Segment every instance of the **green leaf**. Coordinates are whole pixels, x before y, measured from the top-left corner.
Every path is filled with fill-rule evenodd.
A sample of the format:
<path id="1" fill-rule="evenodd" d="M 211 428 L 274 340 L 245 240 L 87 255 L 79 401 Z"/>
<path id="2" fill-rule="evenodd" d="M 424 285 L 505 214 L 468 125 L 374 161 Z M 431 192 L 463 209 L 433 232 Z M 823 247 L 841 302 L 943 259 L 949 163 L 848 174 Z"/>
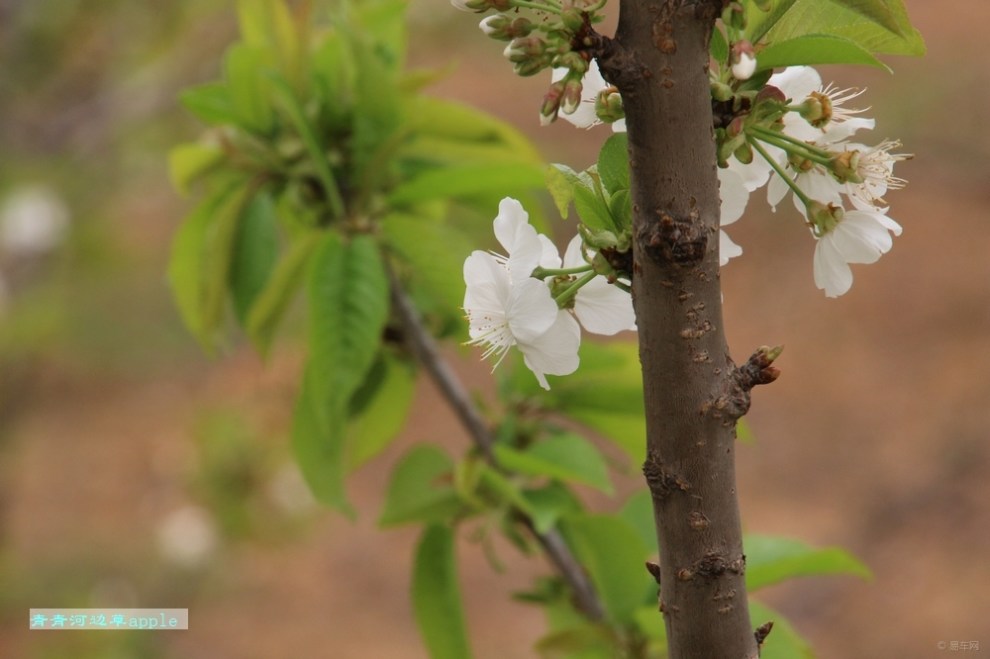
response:
<path id="1" fill-rule="evenodd" d="M 755 627 L 770 621 L 774 622 L 772 630 L 766 639 L 760 653 L 760 659 L 814 659 L 815 655 L 808 643 L 802 638 L 788 621 L 777 612 L 751 599 L 749 605 L 750 617 Z"/>
<path id="2" fill-rule="evenodd" d="M 237 122 L 237 114 L 231 100 L 227 85 L 220 82 L 214 82 L 192 87 L 181 92 L 179 97 L 182 104 L 196 116 L 208 124 L 228 124 Z"/>
<path id="3" fill-rule="evenodd" d="M 552 529 L 562 517 L 569 515 L 582 512 L 583 508 L 580 502 L 566 486 L 558 482 L 554 481 L 541 488 L 523 490 L 522 495 L 526 500 L 533 519 L 534 527 L 539 533 L 545 533 Z"/>
<path id="4" fill-rule="evenodd" d="M 260 193 L 245 209 L 236 233 L 229 283 L 236 315 L 242 326 L 246 324 L 250 310 L 267 283 L 275 265 L 278 249 L 278 235 L 272 197 L 266 193 Z"/>
<path id="5" fill-rule="evenodd" d="M 744 31 L 744 37 L 755 45 L 772 28 L 776 25 L 798 0 L 771 0 L 771 7 L 770 11 L 764 11 L 757 7 L 755 2 L 746 2 L 746 27 Z"/>
<path id="6" fill-rule="evenodd" d="M 568 166 L 560 164 L 552 164 L 546 168 L 546 185 L 562 218 L 567 219 L 569 211 L 569 206 L 574 197 L 575 188 L 582 185 L 579 175 Z"/>
<path id="7" fill-rule="evenodd" d="M 535 165 L 543 164 L 542 158 L 527 138 L 511 125 L 469 106 L 446 100 L 425 96 L 418 96 L 407 101 L 411 128 L 416 135 L 439 138 L 448 141 L 499 146 L 515 154 L 519 160 Z"/>
<path id="8" fill-rule="evenodd" d="M 746 573 L 747 590 L 752 591 L 796 577 L 835 574 L 848 574 L 870 579 L 871 574 L 868 568 L 846 551 L 840 548 L 815 549 L 798 540 L 760 535 L 747 535 L 744 540 L 744 547 L 747 558 Z"/>
<path id="9" fill-rule="evenodd" d="M 177 191 L 184 196 L 189 195 L 191 185 L 222 163 L 224 159 L 224 153 L 218 144 L 192 143 L 178 145 L 169 151 L 169 168 L 170 180 Z"/>
<path id="10" fill-rule="evenodd" d="M 637 344 L 630 342 L 612 342 L 604 345 L 585 340 L 580 347 L 581 365 L 577 372 L 556 382 L 549 393 L 539 388 L 529 371 L 522 366 L 518 359 L 511 371 L 511 379 L 507 386 L 511 392 L 532 396 L 546 409 L 555 410 L 602 434 L 626 452 L 639 465 L 645 456 L 645 431 L 644 406 Z"/>
<path id="11" fill-rule="evenodd" d="M 655 583 L 644 568 L 644 562 L 650 552 L 641 541 L 638 532 L 624 520 L 616 517 L 602 515 L 570 516 L 565 521 L 564 530 L 579 560 L 589 573 L 611 621 L 624 624 L 631 622 L 635 611 L 655 596 Z"/>
<path id="12" fill-rule="evenodd" d="M 632 203 L 630 190 L 617 190 L 611 197 L 609 201 L 609 212 L 615 225 L 620 233 L 631 231 L 632 223 Z"/>
<path id="13" fill-rule="evenodd" d="M 619 642 L 606 626 L 589 623 L 583 623 L 576 626 L 554 631 L 541 638 L 534 647 L 543 659 L 586 659 L 617 656 L 616 652 Z"/>
<path id="14" fill-rule="evenodd" d="M 453 486 L 453 462 L 441 448 L 420 443 L 405 454 L 393 471 L 388 488 L 383 512 L 379 520 L 379 526 L 386 527 L 412 522 L 446 522 L 462 508 L 461 503 Z"/>
<path id="15" fill-rule="evenodd" d="M 887 0 L 831 0 L 869 19 L 873 22 L 900 36 L 905 36 L 894 12 L 888 4 Z"/>
<path id="16" fill-rule="evenodd" d="M 617 231 L 607 204 L 597 190 L 580 185 L 574 188 L 574 200 L 575 208 L 583 224 L 594 230 L 605 230 L 613 232 Z"/>
<path id="17" fill-rule="evenodd" d="M 924 55 L 925 47 L 921 35 L 911 24 L 902 0 L 884 0 L 885 4 L 899 27 L 899 32 L 894 32 L 865 17 L 860 12 L 843 5 L 836 0 L 797 0 L 766 35 L 771 44 L 810 34 L 826 34 L 845 38 L 856 43 L 865 50 L 874 54 L 913 55 Z"/>
<path id="18" fill-rule="evenodd" d="M 431 659 L 467 659 L 471 657 L 456 569 L 453 531 L 446 526 L 432 525 L 425 529 L 417 548 L 413 574 L 412 597 L 417 622 Z"/>
<path id="19" fill-rule="evenodd" d="M 876 58 L 855 42 L 843 37 L 821 34 L 809 34 L 788 40 L 776 41 L 760 52 L 757 59 L 758 70 L 766 70 L 781 67 L 800 65 L 833 64 L 856 64 L 873 66 L 890 70 L 888 66 Z"/>
<path id="20" fill-rule="evenodd" d="M 516 164 L 472 164 L 455 167 L 447 167 L 429 170 L 398 186 L 388 195 L 388 204 L 395 206 L 404 206 L 428 200 L 467 197 L 481 193 L 505 191 L 515 189 L 539 188 L 543 183 L 543 169 L 537 165 Z"/>
<path id="21" fill-rule="evenodd" d="M 494 447 L 496 457 L 500 465 L 510 471 L 530 476 L 547 477 L 567 482 L 581 483 L 611 494 L 613 490 L 608 474 L 608 469 L 604 458 L 594 445 L 578 435 L 569 433 L 556 435 L 533 444 L 523 452 L 500 444 Z"/>
<path id="22" fill-rule="evenodd" d="M 422 312 L 445 316 L 448 323 L 463 323 L 463 313 L 459 310 L 463 303 L 465 289 L 462 272 L 464 260 L 475 246 L 458 230 L 445 223 L 428 218 L 397 213 L 392 213 L 383 218 L 380 225 L 383 237 L 388 248 L 399 256 L 401 261 L 407 265 L 409 291 L 416 297 L 417 305 Z"/>
<path id="23" fill-rule="evenodd" d="M 370 370 L 380 349 L 382 332 L 389 312 L 389 286 L 377 245 L 370 235 L 358 235 L 347 244 L 336 232 L 328 232 L 314 255 L 308 283 L 308 299 L 310 314 L 310 362 L 316 381 L 318 399 L 345 405 Z"/>
<path id="24" fill-rule="evenodd" d="M 293 418 L 292 437 L 292 449 L 305 480 L 317 500 L 352 517 L 355 513 L 347 501 L 344 486 L 345 473 L 343 456 L 344 436 L 344 418 L 342 406 L 339 402 L 327 401 L 320 396 L 319 374 L 315 372 L 310 362 L 305 371 Z"/>
<path id="25" fill-rule="evenodd" d="M 304 280 L 310 260 L 323 236 L 322 232 L 312 231 L 297 237 L 274 268 L 265 286 L 257 295 L 247 317 L 246 330 L 258 351 L 263 355 L 267 353 L 278 325 Z"/>
<path id="26" fill-rule="evenodd" d="M 362 385 L 350 402 L 353 406 L 360 397 L 359 409 L 350 419 L 347 426 L 345 455 L 348 469 L 354 470 L 381 453 L 402 430 L 415 393 L 415 370 L 406 362 L 383 353 L 372 372 L 375 376 L 368 393 Z"/>
<path id="27" fill-rule="evenodd" d="M 268 135 L 273 127 L 274 117 L 271 106 L 266 78 L 263 74 L 266 66 L 266 55 L 263 49 L 243 43 L 230 46 L 225 56 L 225 77 L 228 87 L 229 99 L 242 127 L 250 131 L 264 135 Z"/>
<path id="28" fill-rule="evenodd" d="M 189 330 L 208 348 L 216 345 L 223 322 L 227 299 L 229 275 L 238 225 L 244 208 L 257 190 L 242 180 L 234 180 L 220 186 L 188 216 L 174 238 L 168 270 L 168 276 L 182 316 Z"/>
<path id="29" fill-rule="evenodd" d="M 630 181 L 627 133 L 616 133 L 607 139 L 600 151 L 597 164 L 597 172 L 605 189 L 612 195 L 621 190 L 630 190 Z"/>
<path id="30" fill-rule="evenodd" d="M 729 54 L 729 46 L 725 36 L 722 31 L 719 25 L 715 25 L 710 42 L 710 55 L 715 62 L 720 64 L 728 62 Z"/>

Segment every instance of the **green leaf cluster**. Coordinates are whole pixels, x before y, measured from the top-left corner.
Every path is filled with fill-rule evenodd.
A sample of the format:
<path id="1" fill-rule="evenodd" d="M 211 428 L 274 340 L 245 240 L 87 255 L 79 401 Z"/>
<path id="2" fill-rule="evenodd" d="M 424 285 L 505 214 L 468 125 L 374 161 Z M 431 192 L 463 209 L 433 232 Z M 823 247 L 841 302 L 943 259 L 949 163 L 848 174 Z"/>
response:
<path id="1" fill-rule="evenodd" d="M 753 44 L 763 43 L 757 54 L 757 67 L 762 71 L 784 66 L 830 64 L 860 64 L 888 68 L 876 55 L 924 55 L 925 47 L 921 35 L 911 24 L 902 0 L 771 0 L 769 11 L 762 11 L 752 1 L 746 4 L 746 27 L 742 35 Z M 713 40 L 713 52 L 729 54 L 722 38 Z"/>
<path id="2" fill-rule="evenodd" d="M 414 368 L 391 318 L 390 290 L 396 284 L 407 290 L 437 334 L 461 332 L 462 266 L 481 217 L 487 225 L 502 195 L 525 197 L 542 185 L 543 165 L 530 143 L 510 126 L 469 107 L 424 95 L 422 87 L 436 75 L 405 71 L 404 3 L 397 0 L 370 0 L 321 11 L 281 0 L 238 0 L 241 39 L 226 51 L 222 79 L 183 91 L 181 102 L 208 127 L 200 140 L 175 147 L 170 154 L 170 174 L 179 193 L 199 199 L 174 238 L 168 276 L 183 320 L 204 346 L 212 350 L 223 344 L 235 322 L 264 355 L 298 299 L 306 300 L 308 357 L 295 412 L 291 441 L 302 470 L 318 499 L 346 511 L 345 475 L 379 454 L 400 431 L 413 397 Z"/>

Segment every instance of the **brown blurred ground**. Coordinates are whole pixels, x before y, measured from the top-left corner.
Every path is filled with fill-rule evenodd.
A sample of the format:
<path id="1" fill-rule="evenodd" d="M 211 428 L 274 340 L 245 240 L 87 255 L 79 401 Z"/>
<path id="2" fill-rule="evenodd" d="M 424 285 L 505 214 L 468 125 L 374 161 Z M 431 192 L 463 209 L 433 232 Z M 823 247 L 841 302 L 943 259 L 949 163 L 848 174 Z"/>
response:
<path id="1" fill-rule="evenodd" d="M 876 265 L 857 268 L 851 293 L 828 301 L 813 286 L 808 233 L 786 208 L 775 215 L 757 209 L 733 227 L 732 236 L 746 252 L 723 271 L 729 344 L 738 359 L 760 344 L 786 344 L 780 381 L 757 392 L 749 420 L 758 442 L 739 451 L 743 518 L 747 529 L 849 548 L 875 571 L 872 583 L 848 578 L 808 579 L 771 589 L 763 598 L 791 618 L 824 659 L 924 659 L 973 653 L 938 650 L 939 641 L 978 641 L 990 653 L 990 229 L 990 139 L 983 124 L 990 113 L 990 72 L 982 33 L 990 22 L 990 2 L 974 0 L 940 3 L 906 0 L 909 11 L 929 43 L 927 58 L 891 60 L 896 73 L 824 69 L 840 85 L 864 85 L 879 127 L 870 139 L 899 138 L 918 156 L 898 169 L 911 185 L 890 195 L 891 215 L 905 227 L 893 250 Z M 423 657 L 406 593 L 415 533 L 374 529 L 389 468 L 406 447 L 423 438 L 460 448 L 465 438 L 428 383 L 422 383 L 409 428 L 386 456 L 361 470 L 349 488 L 362 513 L 357 523 L 319 512 L 288 536 L 261 532 L 226 540 L 208 564 L 186 571 L 165 565 L 156 550 L 156 530 L 166 513 L 196 498 L 188 488 L 196 457 L 193 436 L 204 416 L 242 413 L 254 437 L 280 457 L 300 360 L 289 340 L 267 366 L 243 348 L 210 362 L 180 332 L 160 277 L 167 241 L 184 206 L 167 188 L 159 143 L 151 138 L 134 172 L 104 204 L 102 221 L 123 249 L 101 293 L 87 293 L 90 314 L 103 322 L 68 347 L 0 365 L 0 532 L 0 657 L 111 656 L 83 648 L 67 652 L 48 635 L 26 631 L 27 606 L 84 606 L 95 594 L 118 605 L 171 606 L 190 608 L 190 631 L 165 635 L 112 656 L 236 659 L 288 657 L 350 659 Z M 541 80 L 513 81 L 494 43 L 458 38 L 460 67 L 436 92 L 485 106 L 528 130 L 549 158 L 579 166 L 590 163 L 603 133 L 576 134 L 568 125 L 539 131 L 535 119 Z M 461 551 L 463 585 L 478 657 L 526 657 L 544 627 L 538 611 L 507 599 L 546 567 L 502 550 L 508 573 L 495 575 L 476 547 L 464 541 Z M 413 7 L 422 31 L 413 39 L 415 59 L 424 65 L 445 62 L 450 33 L 474 31 L 474 18 L 454 13 L 439 26 L 428 27 L 423 16 L 449 10 L 445 0 L 422 1 Z M 470 358 L 459 369 L 483 389 L 488 373 Z M 210 16 L 223 38 L 202 49 L 215 54 L 231 31 L 219 13 Z M 209 70 L 189 64 L 175 75 L 180 80 L 209 77 Z M 87 154 L 97 164 L 111 146 L 96 136 Z M 138 115 L 138 122 L 154 123 L 162 107 Z"/>

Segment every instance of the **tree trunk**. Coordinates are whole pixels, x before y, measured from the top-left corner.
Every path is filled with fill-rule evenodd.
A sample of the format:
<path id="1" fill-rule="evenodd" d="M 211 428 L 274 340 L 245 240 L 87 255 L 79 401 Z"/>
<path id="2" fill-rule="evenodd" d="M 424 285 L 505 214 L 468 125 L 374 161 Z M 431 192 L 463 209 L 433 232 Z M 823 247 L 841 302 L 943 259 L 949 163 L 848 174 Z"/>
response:
<path id="1" fill-rule="evenodd" d="M 734 470 L 735 422 L 747 411 L 751 386 L 777 377 L 770 364 L 777 353 L 762 348 L 740 369 L 729 357 L 723 326 L 719 266 L 719 197 L 708 71 L 710 34 L 723 4 L 721 0 L 622 0 L 616 39 L 599 45 L 599 61 L 606 79 L 619 87 L 626 113 L 632 181 L 634 249 L 633 301 L 637 317 L 646 406 L 647 458 L 643 470 L 652 494 L 660 553 L 660 568 L 651 570 L 660 584 L 660 609 L 664 616 L 671 659 L 750 659 L 758 656 L 758 646 L 749 617 L 744 577 L 745 566 Z"/>

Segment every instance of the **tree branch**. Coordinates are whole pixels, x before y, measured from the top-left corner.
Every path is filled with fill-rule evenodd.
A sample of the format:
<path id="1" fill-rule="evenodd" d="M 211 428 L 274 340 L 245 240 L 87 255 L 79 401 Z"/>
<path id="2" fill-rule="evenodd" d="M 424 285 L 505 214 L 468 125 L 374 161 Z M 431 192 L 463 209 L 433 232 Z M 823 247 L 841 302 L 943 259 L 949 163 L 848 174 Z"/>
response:
<path id="1" fill-rule="evenodd" d="M 440 354 L 438 347 L 432 335 L 426 328 L 418 311 L 391 270 L 389 274 L 393 307 L 401 320 L 405 334 L 405 340 L 468 432 L 472 440 L 491 466 L 498 468 L 492 449 L 495 440 L 488 427 L 465 387 Z M 554 530 L 542 533 L 537 531 L 532 520 L 520 513 L 520 519 L 537 540 L 546 555 L 572 591 L 576 607 L 590 620 L 597 621 L 604 618 L 604 610 L 593 587 L 582 568 L 559 533 Z"/>

